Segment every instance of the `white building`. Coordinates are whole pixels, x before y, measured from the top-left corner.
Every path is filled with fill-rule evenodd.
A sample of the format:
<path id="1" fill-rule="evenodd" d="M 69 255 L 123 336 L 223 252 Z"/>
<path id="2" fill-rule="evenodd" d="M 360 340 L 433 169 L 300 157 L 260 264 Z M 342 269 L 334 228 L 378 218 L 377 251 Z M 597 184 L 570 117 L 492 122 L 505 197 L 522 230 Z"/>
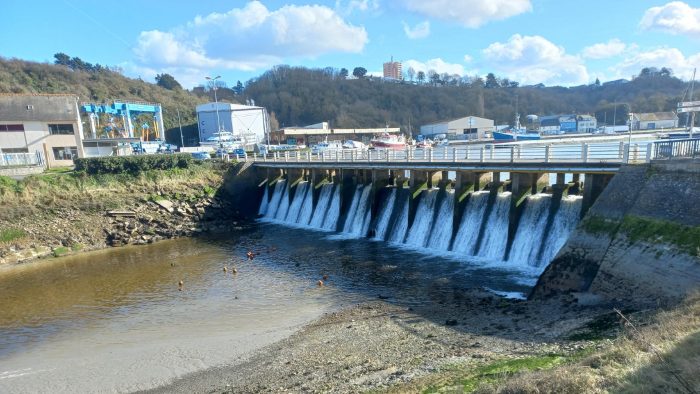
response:
<path id="1" fill-rule="evenodd" d="M 494 131 L 494 120 L 471 116 L 462 118 L 450 120 L 448 120 L 442 122 L 421 126 L 420 131 L 421 135 L 433 139 L 442 135 L 449 139 L 462 140 L 472 140 L 485 138 L 485 134 Z"/>
<path id="2" fill-rule="evenodd" d="M 647 130 L 669 128 L 674 128 L 678 127 L 678 118 L 675 112 L 658 112 L 654 113 L 636 113 L 632 114 L 632 130 Z"/>
<path id="3" fill-rule="evenodd" d="M 78 107 L 78 97 L 70 94 L 0 94 L 0 151 L 7 153 L 31 153 L 40 152 L 45 156 L 49 166 L 69 166 L 73 164 L 73 158 L 84 157 L 82 142 L 83 138 L 83 129 Z"/>
<path id="4" fill-rule="evenodd" d="M 590 115 L 577 115 L 577 131 L 580 133 L 590 133 L 595 132 L 597 126 L 597 122 L 596 118 Z"/>
<path id="5" fill-rule="evenodd" d="M 246 145 L 258 143 L 264 141 L 268 122 L 265 108 L 261 107 L 218 102 L 218 115 L 217 112 L 217 103 L 212 102 L 196 106 L 200 142 L 205 141 L 219 131 L 231 132 L 235 136 L 239 136 L 244 141 Z"/>

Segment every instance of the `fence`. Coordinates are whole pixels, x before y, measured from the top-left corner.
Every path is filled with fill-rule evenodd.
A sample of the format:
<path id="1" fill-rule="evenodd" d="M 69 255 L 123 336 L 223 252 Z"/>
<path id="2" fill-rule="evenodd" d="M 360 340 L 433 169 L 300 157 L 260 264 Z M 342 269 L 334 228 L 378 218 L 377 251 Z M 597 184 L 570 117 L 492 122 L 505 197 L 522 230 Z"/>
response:
<path id="1" fill-rule="evenodd" d="M 265 155 L 255 154 L 237 155 L 242 160 L 285 162 L 433 162 L 488 163 L 637 163 L 648 162 L 652 157 L 652 144 L 648 142 L 629 144 L 622 142 L 609 143 L 549 144 L 528 145 L 492 144 L 476 146 L 443 147 L 425 148 L 408 147 L 400 150 L 364 150 L 356 149 L 328 150 L 315 153 L 308 151 L 271 152 Z"/>
<path id="2" fill-rule="evenodd" d="M 33 153 L 4 153 L 0 152 L 0 168 L 17 167 L 38 166 L 45 167 L 46 163 L 45 159 L 43 155 L 40 151 Z"/>
<path id="3" fill-rule="evenodd" d="M 680 140 L 658 141 L 653 143 L 653 159 L 659 159 L 686 158 L 700 158 L 700 139 L 678 139 Z"/>

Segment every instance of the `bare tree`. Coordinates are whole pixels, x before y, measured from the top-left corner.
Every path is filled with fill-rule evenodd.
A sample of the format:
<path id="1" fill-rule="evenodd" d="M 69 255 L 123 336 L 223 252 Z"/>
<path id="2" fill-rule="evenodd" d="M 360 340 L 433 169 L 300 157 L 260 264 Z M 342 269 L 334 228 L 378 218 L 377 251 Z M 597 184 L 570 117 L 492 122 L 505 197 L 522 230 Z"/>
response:
<path id="1" fill-rule="evenodd" d="M 413 82 L 416 72 L 414 68 L 413 67 L 409 67 L 407 71 L 407 75 L 408 75 L 410 81 Z"/>

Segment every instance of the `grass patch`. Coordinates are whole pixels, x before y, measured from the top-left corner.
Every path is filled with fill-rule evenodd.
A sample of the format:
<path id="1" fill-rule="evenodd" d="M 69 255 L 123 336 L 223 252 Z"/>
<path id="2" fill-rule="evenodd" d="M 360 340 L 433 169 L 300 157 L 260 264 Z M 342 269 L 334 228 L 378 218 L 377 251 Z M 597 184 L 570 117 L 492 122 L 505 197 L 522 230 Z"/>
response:
<path id="1" fill-rule="evenodd" d="M 463 376 L 454 381 L 436 386 L 432 386 L 422 392 L 426 393 L 437 393 L 445 391 L 452 392 L 470 392 L 475 390 L 480 386 L 484 384 L 495 383 L 506 379 L 515 374 L 528 371 L 535 371 L 551 369 L 560 365 L 577 361 L 589 354 L 592 350 L 584 350 L 577 353 L 570 355 L 549 354 L 524 358 L 501 360 L 472 369 L 470 366 L 458 367 L 453 367 L 466 369 L 460 373 Z"/>
<path id="2" fill-rule="evenodd" d="M 589 233 L 599 235 L 607 235 L 612 237 L 617 231 L 618 225 L 619 227 L 619 222 L 616 220 L 607 219 L 599 216 L 592 215 L 585 218 L 582 223 L 584 229 Z"/>
<path id="3" fill-rule="evenodd" d="M 674 245 L 683 251 L 691 255 L 696 255 L 700 256 L 700 226 L 685 226 L 673 222 L 660 220 L 650 219 L 631 215 L 627 215 L 623 220 L 620 231 L 624 231 L 632 242 L 639 241 L 643 241 L 653 243 L 668 243 Z"/>
<path id="4" fill-rule="evenodd" d="M 71 250 L 74 252 L 78 252 L 83 249 L 83 245 L 79 243 L 75 243 L 71 245 Z"/>
<path id="5" fill-rule="evenodd" d="M 616 337 L 621 327 L 620 318 L 614 311 L 609 313 L 598 316 L 583 326 L 581 331 L 572 334 L 567 338 L 572 341 L 587 340 L 597 340 L 608 339 Z M 626 308 L 622 313 L 627 314 L 634 312 L 634 311 Z"/>
<path id="6" fill-rule="evenodd" d="M 59 257 L 64 255 L 68 253 L 70 250 L 69 248 L 61 246 L 54 249 L 53 252 L 52 251 L 54 257 Z"/>
<path id="7" fill-rule="evenodd" d="M 5 229 L 0 231 L 0 243 L 9 242 L 23 238 L 28 234 L 24 230 L 18 229 Z"/>

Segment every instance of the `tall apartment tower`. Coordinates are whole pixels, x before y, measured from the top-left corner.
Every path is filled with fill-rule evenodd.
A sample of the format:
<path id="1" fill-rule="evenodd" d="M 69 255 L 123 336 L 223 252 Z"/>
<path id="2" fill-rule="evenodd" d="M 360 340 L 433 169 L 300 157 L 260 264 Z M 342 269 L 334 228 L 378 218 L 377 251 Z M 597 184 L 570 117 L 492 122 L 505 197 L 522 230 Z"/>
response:
<path id="1" fill-rule="evenodd" d="M 402 66 L 401 62 L 393 62 L 393 55 L 390 62 L 383 63 L 383 74 L 384 78 L 388 78 L 397 79 L 397 80 L 402 79 Z"/>

